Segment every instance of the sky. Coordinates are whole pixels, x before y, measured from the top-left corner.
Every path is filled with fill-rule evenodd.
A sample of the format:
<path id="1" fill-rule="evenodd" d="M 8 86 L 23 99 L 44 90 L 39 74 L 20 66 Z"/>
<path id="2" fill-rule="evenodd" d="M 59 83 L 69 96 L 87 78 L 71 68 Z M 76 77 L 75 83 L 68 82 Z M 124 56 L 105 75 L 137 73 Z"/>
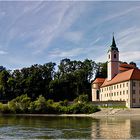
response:
<path id="1" fill-rule="evenodd" d="M 0 1 L 0 64 L 8 69 L 19 69 L 24 67 L 28 67 L 34 64 L 42 64 L 50 62 L 54 62 L 58 64 L 62 59 L 67 58 L 74 60 L 80 60 L 91 59 L 96 62 L 103 62 L 107 61 L 107 51 L 110 46 L 112 42 L 112 34 L 114 31 L 114 34 L 117 46 L 120 52 L 120 60 L 128 62 L 135 61 L 140 67 L 140 2 L 122 1 L 115 2 L 115 1 L 110 2 L 106 1 L 34 1 L 25 1 L 21 2 L 17 1 L 13 2 L 7 1 Z"/>

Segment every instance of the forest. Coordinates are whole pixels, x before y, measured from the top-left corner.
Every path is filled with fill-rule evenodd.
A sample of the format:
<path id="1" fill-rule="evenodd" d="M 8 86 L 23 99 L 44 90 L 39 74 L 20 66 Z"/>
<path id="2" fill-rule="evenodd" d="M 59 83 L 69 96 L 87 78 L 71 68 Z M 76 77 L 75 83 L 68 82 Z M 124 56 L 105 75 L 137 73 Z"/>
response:
<path id="1" fill-rule="evenodd" d="M 90 100 L 91 88 L 91 80 L 95 74 L 99 76 L 99 67 L 103 64 L 97 64 L 93 61 L 87 59 L 82 62 L 83 61 L 75 61 L 77 60 L 71 61 L 71 60 L 66 58 L 66 59 L 61 60 L 59 65 L 57 67 L 55 63 L 51 62 L 41 65 L 36 64 L 31 66 L 31 67 L 24 68 L 11 71 L 2 66 L 0 66 L 0 100 L 3 101 L 9 101 L 17 97 L 25 94 L 33 100 L 37 99 L 41 94 L 46 100 L 51 99 L 52 99 L 57 102 L 58 101 L 62 101 L 66 99 L 69 101 L 73 101 L 78 96 L 83 94 L 87 94 Z"/>
<path id="2" fill-rule="evenodd" d="M 29 67 L 18 69 L 11 71 L 0 65 L 0 101 L 3 103 L 0 103 L 0 112 L 9 113 L 9 112 L 16 113 L 87 113 L 95 112 L 99 109 L 90 104 L 91 98 L 91 80 L 95 77 L 106 76 L 106 63 L 98 63 L 98 64 L 91 60 L 85 59 L 84 61 L 80 61 L 72 60 L 66 58 L 62 60 L 57 66 L 56 63 L 50 62 L 42 65 L 38 64 L 33 65 Z M 73 102 L 73 104 L 69 104 L 69 102 Z"/>

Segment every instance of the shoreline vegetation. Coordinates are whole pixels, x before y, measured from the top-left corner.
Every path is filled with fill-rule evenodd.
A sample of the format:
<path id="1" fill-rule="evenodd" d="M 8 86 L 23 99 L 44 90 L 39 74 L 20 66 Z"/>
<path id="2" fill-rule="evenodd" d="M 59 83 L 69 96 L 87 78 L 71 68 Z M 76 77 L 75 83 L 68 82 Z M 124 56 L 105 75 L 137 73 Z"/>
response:
<path id="1" fill-rule="evenodd" d="M 99 117 L 127 117 L 140 116 L 140 108 L 134 108 L 130 109 L 125 107 L 124 108 L 122 107 L 112 108 L 114 107 L 106 108 L 102 108 L 94 105 L 90 102 L 88 100 L 88 96 L 86 95 L 81 95 L 76 98 L 73 102 L 68 102 L 68 100 L 61 101 L 59 102 L 55 102 L 52 100 L 46 100 L 41 94 L 36 100 L 32 101 L 30 97 L 27 96 L 27 94 L 24 95 L 18 96 L 18 97 L 10 101 L 6 104 L 4 104 L 0 103 L 0 114 L 2 115 L 27 116 L 36 116 L 61 117 L 90 117 L 94 118 Z"/>
<path id="2" fill-rule="evenodd" d="M 70 103 L 66 100 L 58 102 L 54 102 L 53 100 L 47 100 L 41 95 L 34 101 L 32 101 L 30 97 L 27 96 L 27 94 L 19 96 L 18 97 L 10 101 L 6 104 L 4 104 L 0 103 L 0 113 L 3 114 L 90 114 L 101 110 L 96 106 L 95 107 L 92 103 L 88 102 L 88 96 L 86 95 L 81 95 L 74 100 L 74 101 Z"/>
<path id="3" fill-rule="evenodd" d="M 101 110 L 96 106 L 91 103 L 91 81 L 93 76 L 97 77 L 106 77 L 107 72 L 107 63 L 97 63 L 92 60 L 86 59 L 82 61 L 72 60 L 66 58 L 61 60 L 59 64 L 52 62 L 47 63 L 43 64 L 35 64 L 29 67 L 25 67 L 20 69 L 12 70 L 8 70 L 4 67 L 0 65 L 0 103 L 0 113 L 4 114 L 8 113 L 13 114 L 23 114 L 25 113 L 40 114 L 90 114 Z"/>

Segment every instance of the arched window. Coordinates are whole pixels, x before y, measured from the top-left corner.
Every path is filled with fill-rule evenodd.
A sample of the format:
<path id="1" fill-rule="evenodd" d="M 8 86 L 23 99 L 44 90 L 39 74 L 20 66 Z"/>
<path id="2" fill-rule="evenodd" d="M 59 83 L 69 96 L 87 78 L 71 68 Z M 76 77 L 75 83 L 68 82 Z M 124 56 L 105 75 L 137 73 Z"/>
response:
<path id="1" fill-rule="evenodd" d="M 116 54 L 114 54 L 114 58 L 116 58 Z"/>
<path id="2" fill-rule="evenodd" d="M 99 99 L 99 90 L 97 90 L 96 93 L 96 99 Z"/>
<path id="3" fill-rule="evenodd" d="M 108 57 L 110 60 L 110 55 Z"/>

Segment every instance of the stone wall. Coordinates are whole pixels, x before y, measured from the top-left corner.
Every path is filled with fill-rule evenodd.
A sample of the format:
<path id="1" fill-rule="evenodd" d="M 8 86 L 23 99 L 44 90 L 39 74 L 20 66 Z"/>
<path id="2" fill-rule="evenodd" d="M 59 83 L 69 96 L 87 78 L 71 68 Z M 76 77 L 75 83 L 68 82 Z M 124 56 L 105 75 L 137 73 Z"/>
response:
<path id="1" fill-rule="evenodd" d="M 124 101 L 92 101 L 92 104 L 99 106 L 110 107 L 114 106 L 112 107 L 117 106 L 121 106 L 119 107 L 123 106 L 122 107 L 126 106 L 126 102 Z"/>

